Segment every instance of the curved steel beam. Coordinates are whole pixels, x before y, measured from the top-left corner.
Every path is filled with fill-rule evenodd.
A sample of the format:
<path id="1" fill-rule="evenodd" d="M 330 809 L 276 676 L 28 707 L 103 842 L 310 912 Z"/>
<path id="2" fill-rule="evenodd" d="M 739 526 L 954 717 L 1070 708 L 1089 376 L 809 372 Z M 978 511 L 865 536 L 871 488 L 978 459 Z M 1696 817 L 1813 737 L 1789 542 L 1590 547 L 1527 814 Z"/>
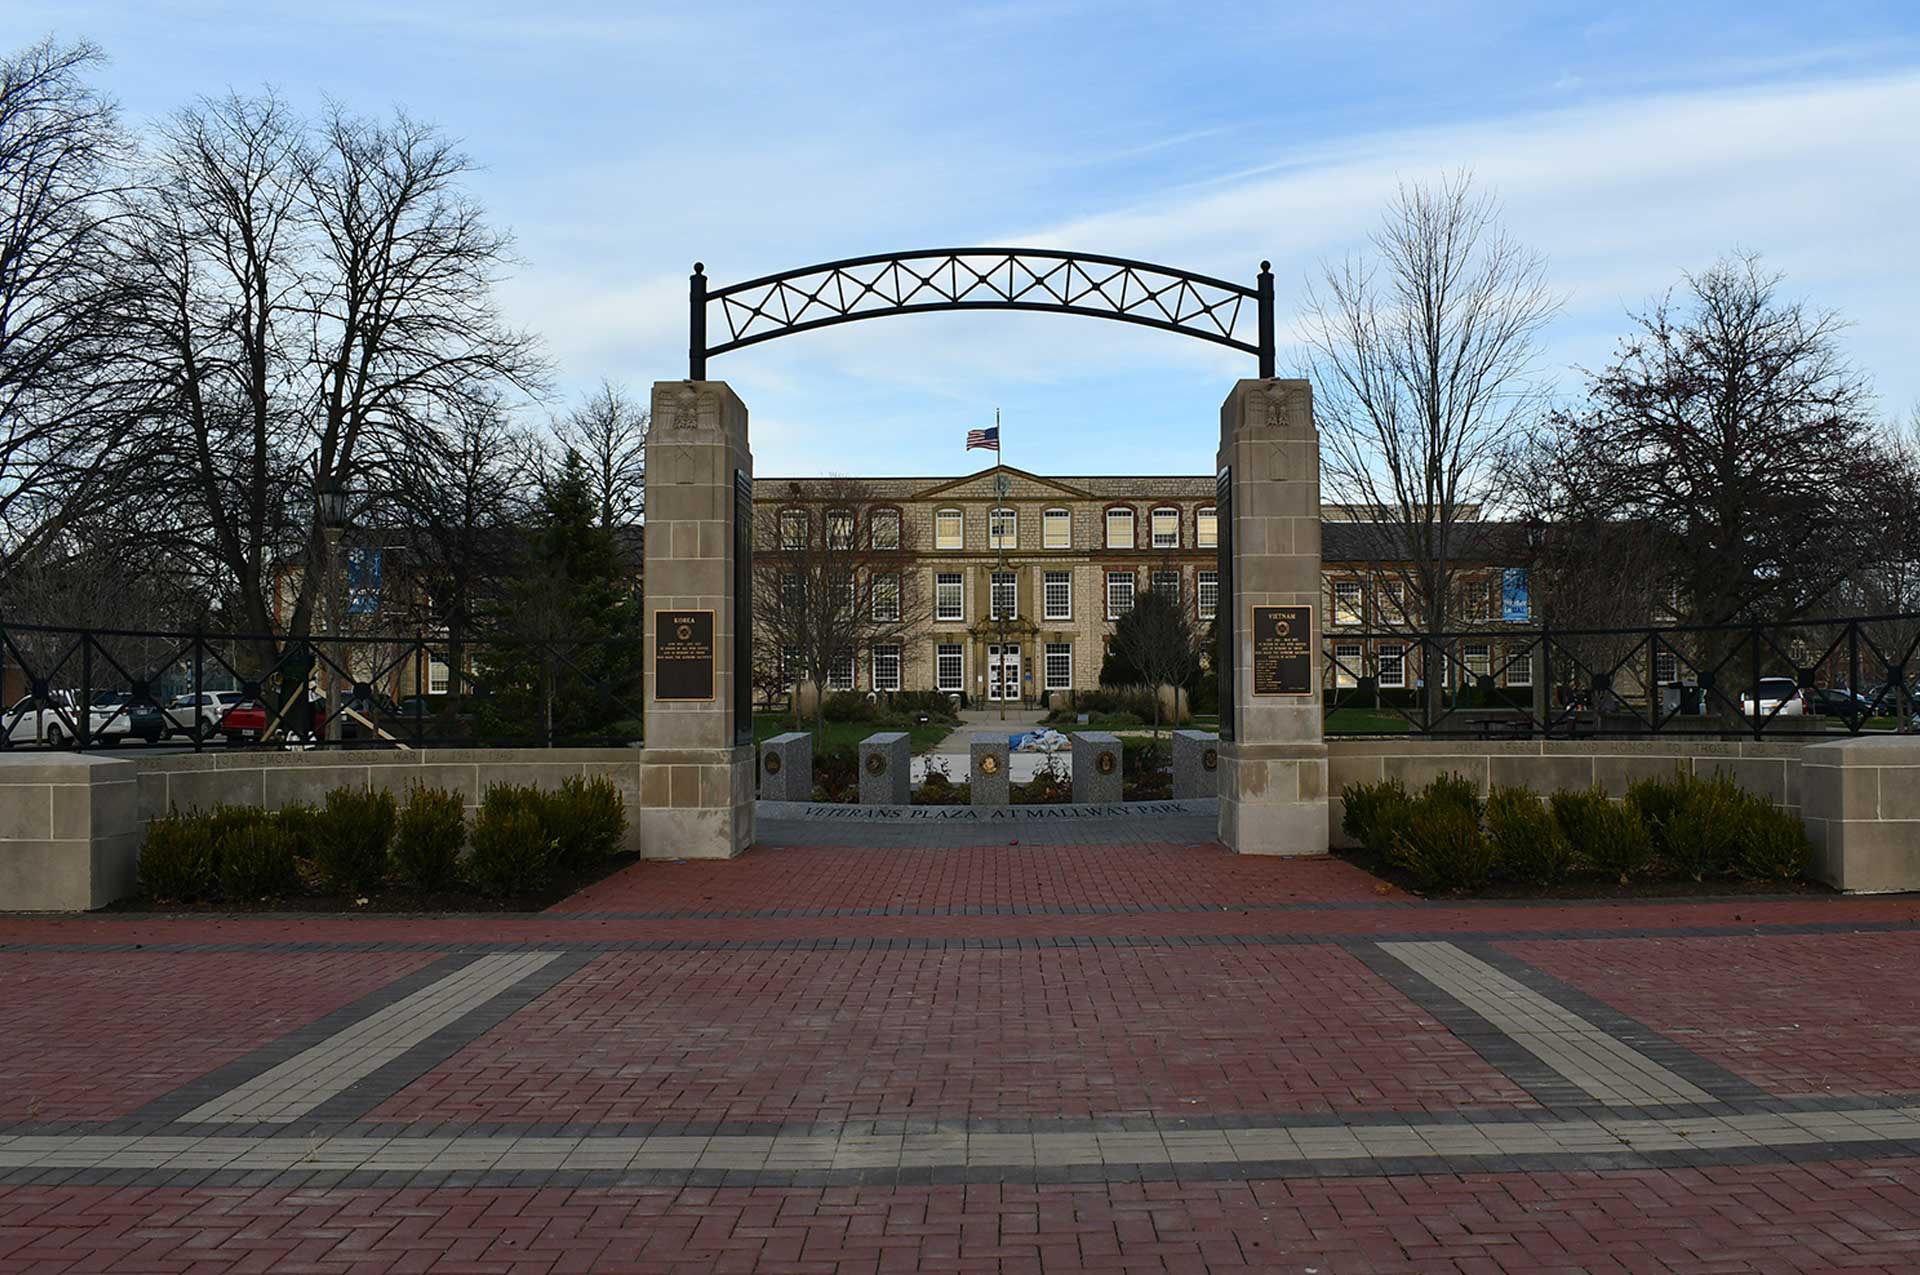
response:
<path id="1" fill-rule="evenodd" d="M 1271 265 L 1263 260 L 1255 287 L 1140 260 L 1049 249 L 988 247 L 928 250 L 847 258 L 756 278 L 709 292 L 703 264 L 696 263 L 690 281 L 690 378 L 706 379 L 706 358 L 782 336 L 887 315 L 966 310 L 1031 310 L 1109 319 L 1190 336 L 1256 355 L 1262 377 L 1274 376 L 1274 320 Z M 710 309 L 716 306 L 724 337 L 708 341 Z"/>

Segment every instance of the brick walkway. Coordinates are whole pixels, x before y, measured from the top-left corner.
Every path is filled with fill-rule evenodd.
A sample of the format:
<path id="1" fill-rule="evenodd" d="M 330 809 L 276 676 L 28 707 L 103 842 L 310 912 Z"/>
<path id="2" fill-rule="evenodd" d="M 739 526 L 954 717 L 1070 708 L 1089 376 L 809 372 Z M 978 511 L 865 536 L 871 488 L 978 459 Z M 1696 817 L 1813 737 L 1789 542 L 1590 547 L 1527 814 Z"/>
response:
<path id="1" fill-rule="evenodd" d="M 1141 820 L 1101 844 L 1098 823 L 928 849 L 924 829 L 766 830 L 776 844 L 728 864 L 641 864 L 535 917 L 0 918 L 0 1271 L 310 1271 L 1780 1271 L 1920 1269 L 1920 900 L 1803 898 L 1614 904 L 1424 904 L 1336 861 L 1267 862 L 1181 841 L 1178 822 Z"/>

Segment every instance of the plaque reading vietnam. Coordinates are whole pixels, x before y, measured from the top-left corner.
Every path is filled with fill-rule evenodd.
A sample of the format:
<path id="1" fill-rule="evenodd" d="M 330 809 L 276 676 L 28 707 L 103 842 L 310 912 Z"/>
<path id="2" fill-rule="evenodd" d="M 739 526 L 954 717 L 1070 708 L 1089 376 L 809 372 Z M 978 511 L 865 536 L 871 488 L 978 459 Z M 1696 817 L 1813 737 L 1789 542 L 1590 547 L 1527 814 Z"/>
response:
<path id="1" fill-rule="evenodd" d="M 1312 608 L 1308 606 L 1253 606 L 1252 611 L 1252 651 L 1253 695 L 1312 695 Z"/>
<path id="2" fill-rule="evenodd" d="M 660 610 L 655 615 L 654 688 L 656 701 L 705 701 L 714 699 L 714 613 L 710 610 L 678 611 Z"/>

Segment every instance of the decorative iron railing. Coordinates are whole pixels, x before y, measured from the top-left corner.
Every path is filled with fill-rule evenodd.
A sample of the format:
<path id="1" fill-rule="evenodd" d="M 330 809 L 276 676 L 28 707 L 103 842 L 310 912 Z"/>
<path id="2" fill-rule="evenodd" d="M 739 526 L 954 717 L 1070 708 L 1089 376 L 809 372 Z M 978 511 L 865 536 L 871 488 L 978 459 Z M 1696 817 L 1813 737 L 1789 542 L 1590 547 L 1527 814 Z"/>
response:
<path id="1" fill-rule="evenodd" d="M 183 743 L 197 750 L 218 741 L 275 747 L 602 746 L 637 742 L 641 736 L 643 648 L 640 635 L 575 640 L 495 634 L 460 637 L 362 634 L 312 638 L 0 624 L 0 748 L 43 747 L 89 750 L 136 740 Z"/>
<path id="2" fill-rule="evenodd" d="M 1887 615 L 1761 623 L 1567 629 L 1506 625 L 1436 634 L 1331 623 L 1322 635 L 1325 730 L 1328 735 L 1418 734 L 1441 736 L 1540 738 L 1670 736 L 1765 737 L 1916 731 L 1920 709 L 1920 611 Z"/>

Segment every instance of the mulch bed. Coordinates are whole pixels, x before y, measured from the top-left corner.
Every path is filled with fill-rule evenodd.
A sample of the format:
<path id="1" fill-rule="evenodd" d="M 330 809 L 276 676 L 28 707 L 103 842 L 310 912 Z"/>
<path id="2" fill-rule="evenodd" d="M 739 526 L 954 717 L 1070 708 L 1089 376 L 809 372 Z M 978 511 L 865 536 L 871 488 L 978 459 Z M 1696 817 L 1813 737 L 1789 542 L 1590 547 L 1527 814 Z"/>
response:
<path id="1" fill-rule="evenodd" d="M 1577 872 L 1558 884 L 1545 886 L 1496 880 L 1475 891 L 1460 894 L 1428 893 L 1417 888 L 1412 874 L 1361 848 L 1334 849 L 1331 854 L 1409 893 L 1424 898 L 1514 900 L 1603 900 L 1750 897 L 1780 897 L 1838 895 L 1834 888 L 1806 878 L 1781 881 L 1750 881 L 1727 878 L 1711 878 L 1701 881 L 1682 878 L 1640 878 L 1625 883 L 1595 874 Z"/>
<path id="2" fill-rule="evenodd" d="M 611 856 L 591 869 L 559 876 L 548 889 L 537 894 L 511 897 L 491 897 L 463 885 L 425 892 L 393 882 L 363 896 L 330 893 L 315 885 L 309 890 L 256 900 L 207 902 L 182 902 L 160 901 L 143 896 L 119 900 L 100 910 L 114 912 L 212 915 L 285 912 L 355 914 L 507 913 L 540 911 L 641 860 L 636 851 Z"/>

